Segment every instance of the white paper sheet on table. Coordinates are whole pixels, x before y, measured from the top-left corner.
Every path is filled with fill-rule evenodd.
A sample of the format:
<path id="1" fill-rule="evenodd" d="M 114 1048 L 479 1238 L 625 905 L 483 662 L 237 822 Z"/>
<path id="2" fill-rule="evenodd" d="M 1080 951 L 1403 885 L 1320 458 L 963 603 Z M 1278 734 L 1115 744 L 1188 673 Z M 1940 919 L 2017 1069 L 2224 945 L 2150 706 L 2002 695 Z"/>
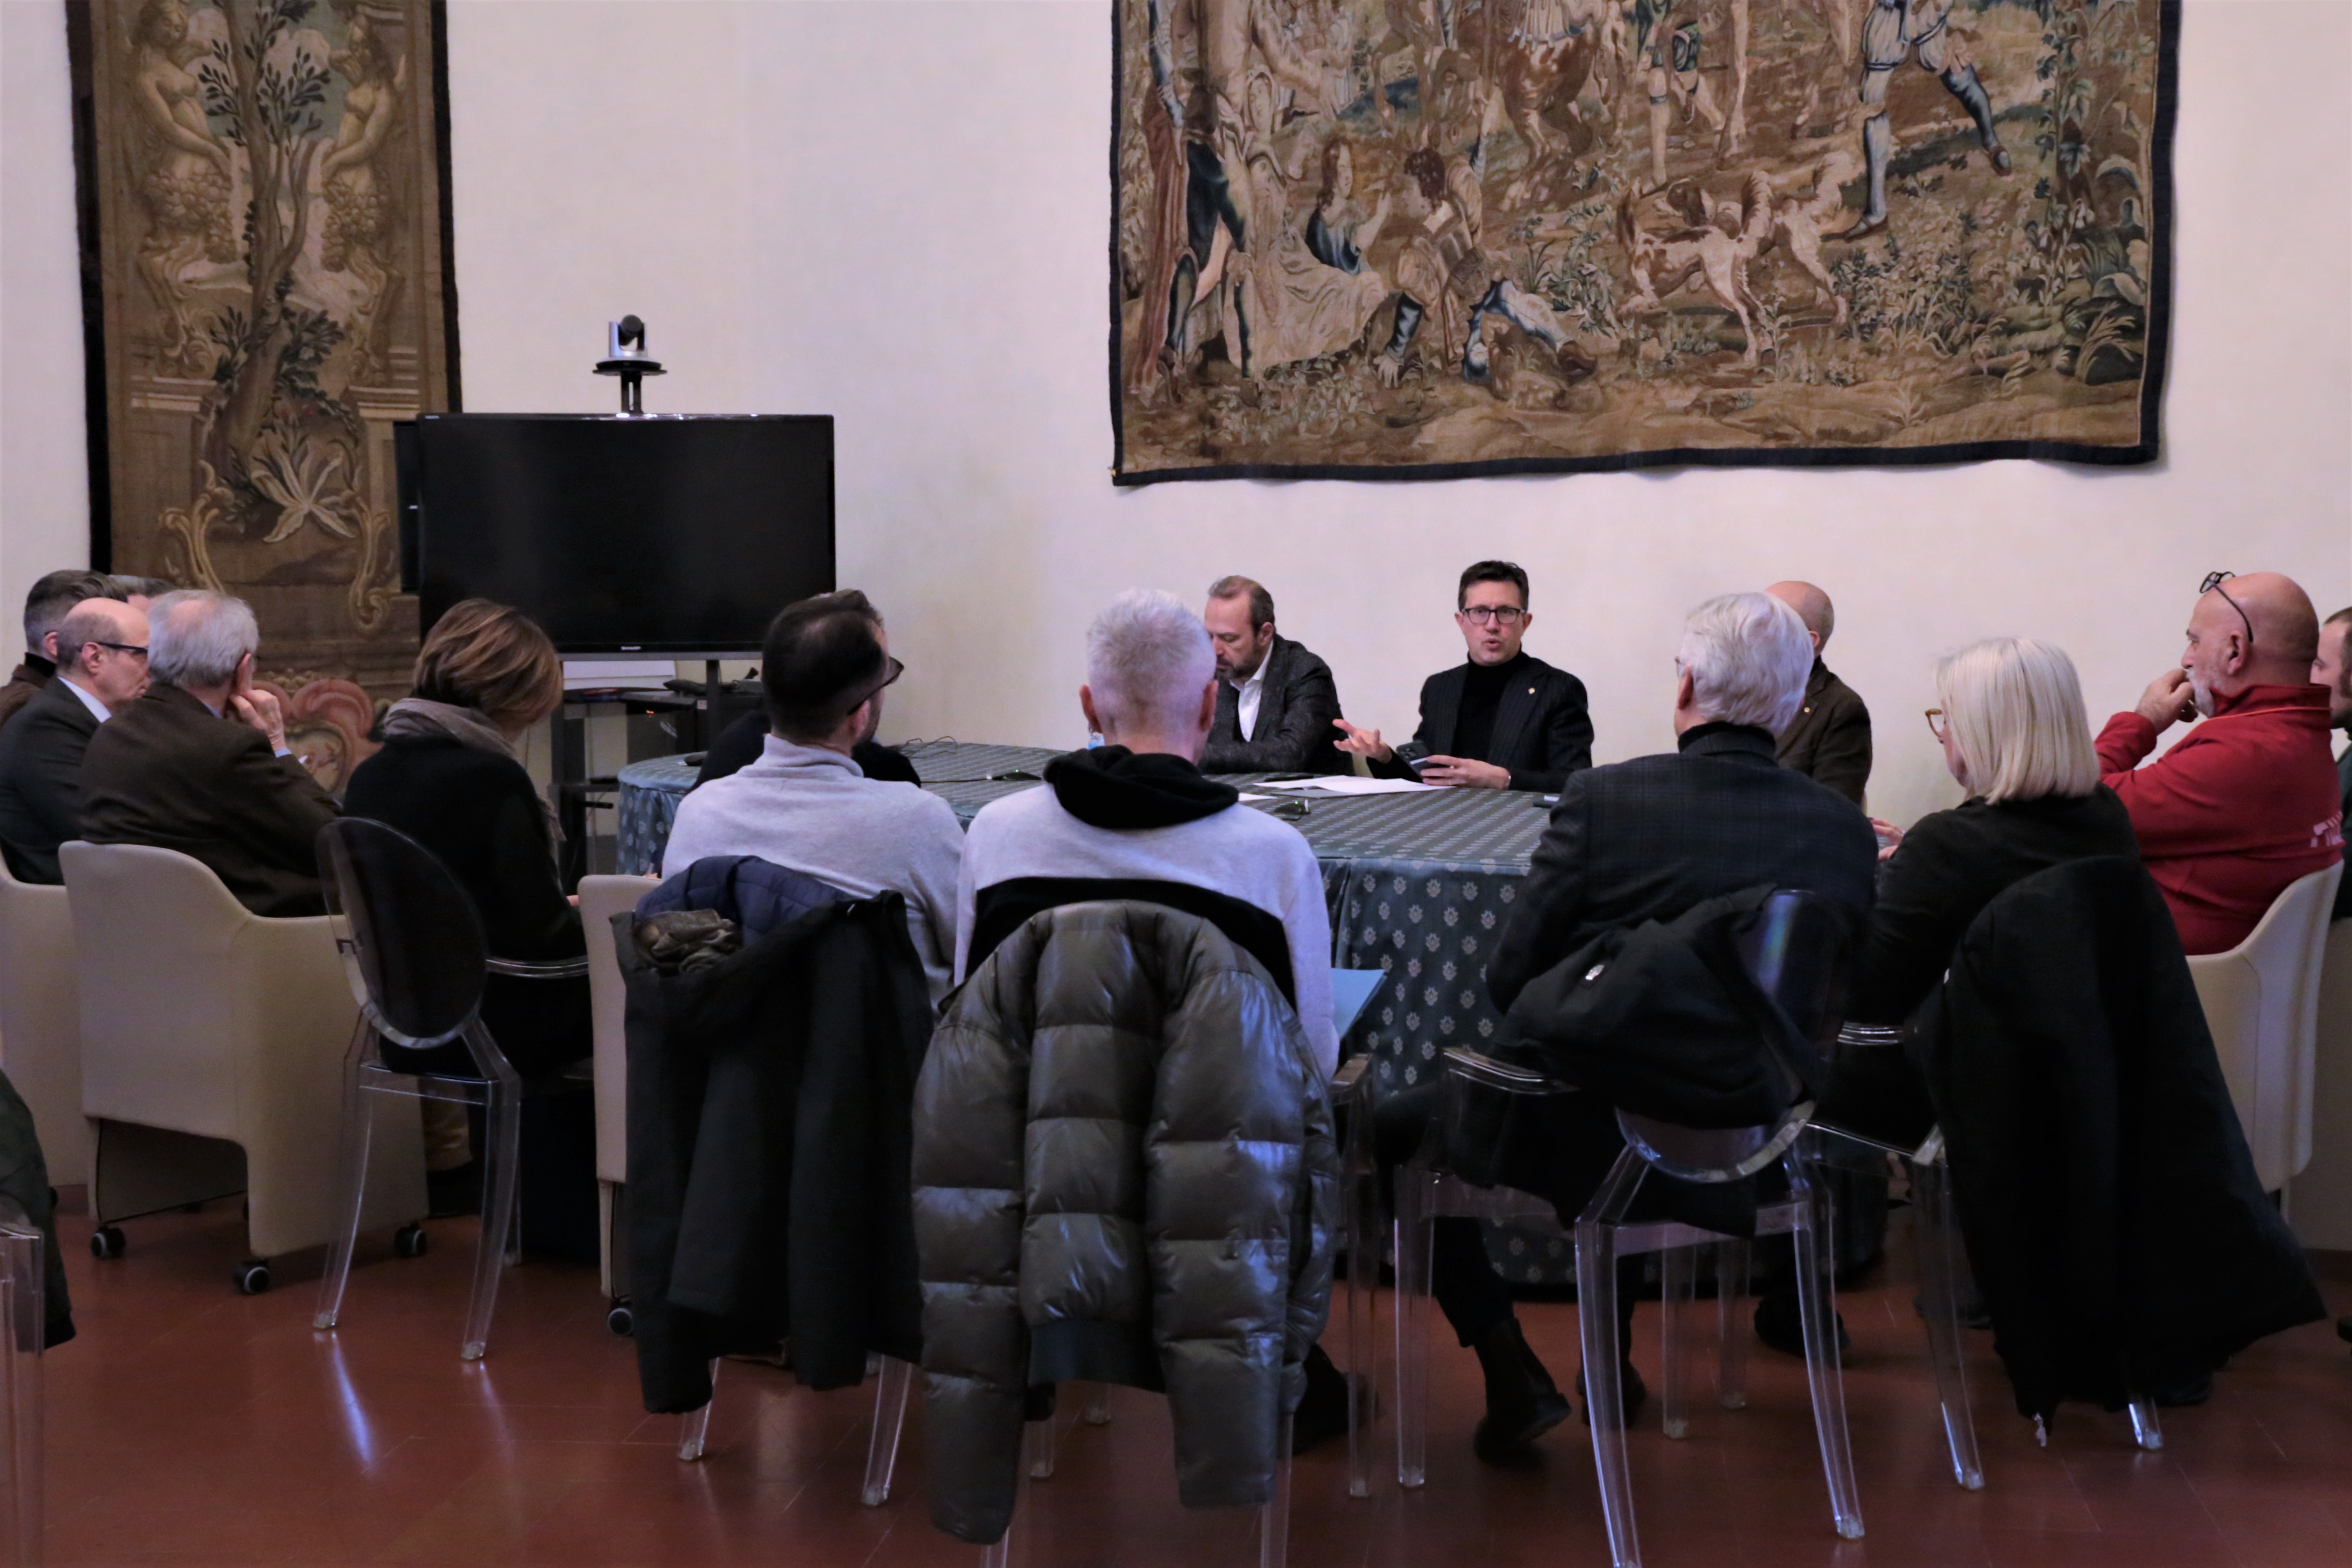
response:
<path id="1" fill-rule="evenodd" d="M 1287 792 L 1307 792 L 1353 796 L 1433 791 L 1439 788 L 1407 779 L 1395 779 L 1345 776 L 1335 776 L 1292 782 L 1265 782 L 1256 787 Z"/>

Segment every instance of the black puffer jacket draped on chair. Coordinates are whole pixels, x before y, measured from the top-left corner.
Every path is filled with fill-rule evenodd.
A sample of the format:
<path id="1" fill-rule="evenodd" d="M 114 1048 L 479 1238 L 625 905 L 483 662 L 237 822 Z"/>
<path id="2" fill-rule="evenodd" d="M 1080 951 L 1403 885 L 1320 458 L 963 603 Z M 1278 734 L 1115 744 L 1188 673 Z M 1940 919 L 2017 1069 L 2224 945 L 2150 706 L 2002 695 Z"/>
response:
<path id="1" fill-rule="evenodd" d="M 1013 1513 L 1025 1396 L 1030 1385 L 1079 1379 L 1166 1390 L 1172 1405 L 1180 1500 L 1188 1507 L 1262 1505 L 1272 1492 L 1279 1419 L 1303 1392 L 1303 1360 L 1326 1323 L 1339 1197 L 1338 1159 L 1326 1087 L 1295 1015 L 1263 967 L 1201 917 L 1150 904 L 1090 903 L 1061 906 L 1030 918 L 951 997 L 918 1082 L 914 1124 L 916 1233 L 921 1275 L 933 1520 L 942 1531 L 977 1543 L 1000 1539 Z"/>
<path id="2" fill-rule="evenodd" d="M 2321 1317 L 2324 1306 L 2301 1248 L 2261 1188 L 2178 936 L 2157 886 L 2136 860 L 2094 856 L 2033 874 L 1995 898 L 1968 928 L 1942 987 L 1921 1011 L 1916 1047 L 1941 1122 L 1966 1240 L 2021 1415 L 2051 1417 L 2062 1399 L 2084 1399 L 2112 1409 L 2207 1373 L 2258 1338 Z"/>

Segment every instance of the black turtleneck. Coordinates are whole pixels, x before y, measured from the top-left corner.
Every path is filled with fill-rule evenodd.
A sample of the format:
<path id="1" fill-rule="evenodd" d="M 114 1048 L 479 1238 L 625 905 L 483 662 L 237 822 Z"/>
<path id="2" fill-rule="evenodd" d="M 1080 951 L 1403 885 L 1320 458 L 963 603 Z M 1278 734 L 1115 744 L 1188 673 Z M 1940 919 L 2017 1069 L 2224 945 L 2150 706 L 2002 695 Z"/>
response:
<path id="1" fill-rule="evenodd" d="M 1453 755 L 1463 759 L 1488 761 L 1495 722 L 1504 688 L 1516 677 L 1528 656 L 1522 651 L 1505 662 L 1494 665 L 1469 664 L 1454 730 Z"/>

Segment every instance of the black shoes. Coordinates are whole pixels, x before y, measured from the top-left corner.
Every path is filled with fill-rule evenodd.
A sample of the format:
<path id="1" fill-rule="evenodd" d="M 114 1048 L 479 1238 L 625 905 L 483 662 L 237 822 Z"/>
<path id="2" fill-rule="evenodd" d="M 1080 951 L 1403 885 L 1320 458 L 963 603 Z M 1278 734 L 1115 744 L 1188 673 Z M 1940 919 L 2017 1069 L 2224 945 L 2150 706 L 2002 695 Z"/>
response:
<path id="1" fill-rule="evenodd" d="M 1754 1317 L 1754 1328 L 1759 1339 L 1770 1348 L 1801 1358 L 1805 1354 L 1799 1299 L 1793 1288 L 1770 1290 L 1759 1299 Z M 1836 1315 L 1837 1346 L 1842 1355 L 1851 1349 L 1852 1340 L 1840 1314 Z"/>
<path id="2" fill-rule="evenodd" d="M 1633 1364 L 1628 1361 L 1621 1364 L 1619 1375 L 1622 1426 L 1631 1427 L 1647 1398 L 1646 1385 Z M 1586 1403 L 1582 1424 L 1591 1426 L 1591 1399 L 1582 1371 L 1580 1369 L 1577 1384 L 1577 1396 Z"/>
<path id="3" fill-rule="evenodd" d="M 450 1218 L 478 1213 L 480 1208 L 480 1168 L 477 1162 L 469 1161 L 465 1165 L 447 1170 L 427 1170 L 428 1218 Z"/>
<path id="4" fill-rule="evenodd" d="M 1567 1419 L 1574 1410 L 1570 1401 L 1559 1393 L 1544 1366 L 1528 1345 L 1517 1319 L 1511 1318 L 1491 1329 L 1473 1346 L 1485 1375 L 1486 1411 L 1474 1436 L 1474 1451 L 1487 1463 L 1506 1463 L 1522 1457 L 1537 1439 Z"/>
<path id="5" fill-rule="evenodd" d="M 1310 1348 L 1304 1364 L 1306 1389 L 1293 1416 L 1292 1455 L 1302 1454 L 1332 1437 L 1346 1434 L 1348 1422 L 1348 1380 L 1318 1344 Z"/>

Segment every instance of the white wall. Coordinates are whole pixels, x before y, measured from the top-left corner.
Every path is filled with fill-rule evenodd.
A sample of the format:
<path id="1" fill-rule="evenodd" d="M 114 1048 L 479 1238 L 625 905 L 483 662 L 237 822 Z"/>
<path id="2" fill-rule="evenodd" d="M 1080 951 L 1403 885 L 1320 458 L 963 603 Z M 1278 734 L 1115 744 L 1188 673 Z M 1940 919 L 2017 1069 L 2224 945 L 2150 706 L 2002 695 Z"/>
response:
<path id="1" fill-rule="evenodd" d="M 0 0 L 0 657 L 13 666 L 20 607 L 34 580 L 49 570 L 89 563 L 89 503 L 80 303 L 64 6 L 33 0 Z"/>
<path id="2" fill-rule="evenodd" d="M 839 417 L 842 579 L 877 595 L 911 673 L 896 691 L 887 732 L 1071 745 L 1084 621 L 1110 592 L 1140 582 L 1192 595 L 1223 571 L 1248 571 L 1276 591 L 1285 630 L 1331 659 L 1351 717 L 1408 730 L 1420 679 L 1461 654 L 1447 612 L 1460 565 L 1486 554 L 1517 558 L 1535 574 L 1534 651 L 1585 677 L 1605 760 L 1668 745 L 1666 691 L 1679 613 L 1705 594 L 1794 574 L 1829 586 L 1842 612 L 1832 660 L 1880 716 L 1874 808 L 1906 820 L 1952 798 L 1919 716 L 1936 653 L 1982 634 L 2027 631 L 2071 648 L 2096 710 L 2126 706 L 2169 659 L 2198 577 L 2217 567 L 2288 570 L 2330 610 L 2352 598 L 2352 7 L 2338 0 L 2187 0 L 2179 158 L 2177 310 L 2164 463 L 2147 470 L 2089 472 L 2016 462 L 1937 471 L 1721 471 L 1370 486 L 1323 482 L 1110 486 L 1105 336 L 1109 49 L 1108 0 L 758 3 L 452 0 L 450 23 L 456 227 L 466 406 L 478 410 L 603 410 L 612 390 L 588 374 L 607 320 L 635 309 L 673 372 L 646 392 L 658 411 L 831 412 Z M 58 30 L 47 0 L 0 0 L 7 17 L 5 278 L 13 335 L 17 289 L 42 289 L 43 331 L 7 347 L 9 480 L 0 487 L 0 593 L 21 593 L 32 560 L 80 535 L 53 518 L 81 484 L 62 49 L 19 52 L 20 37 Z M 43 383 L 36 434 L 18 440 L 20 380 Z"/>

